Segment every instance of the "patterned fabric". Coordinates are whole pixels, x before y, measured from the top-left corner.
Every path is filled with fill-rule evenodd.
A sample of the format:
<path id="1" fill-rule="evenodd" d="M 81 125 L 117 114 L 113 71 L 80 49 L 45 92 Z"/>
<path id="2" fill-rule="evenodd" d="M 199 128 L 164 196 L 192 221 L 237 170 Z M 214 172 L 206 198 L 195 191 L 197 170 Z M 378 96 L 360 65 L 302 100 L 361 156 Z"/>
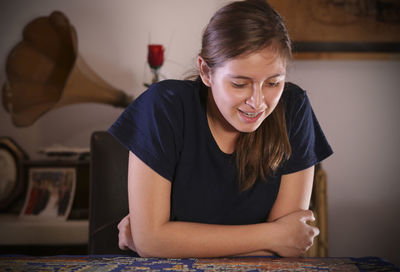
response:
<path id="1" fill-rule="evenodd" d="M 171 259 L 149 258 L 138 258 L 122 256 L 59 256 L 43 257 L 21 256 L 0 256 L 0 271 L 106 271 L 195 271 L 339 271 L 343 272 L 350 271 L 400 271 L 398 267 L 380 258 L 375 257 L 355 258 L 293 258 L 259 257 L 221 258 L 199 259 Z"/>

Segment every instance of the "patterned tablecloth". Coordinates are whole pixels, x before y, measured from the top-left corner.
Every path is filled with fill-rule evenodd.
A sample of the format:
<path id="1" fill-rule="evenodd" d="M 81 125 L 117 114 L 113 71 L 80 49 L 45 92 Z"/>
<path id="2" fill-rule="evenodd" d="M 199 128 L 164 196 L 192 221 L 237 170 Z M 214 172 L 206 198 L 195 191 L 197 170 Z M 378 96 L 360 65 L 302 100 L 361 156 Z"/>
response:
<path id="1" fill-rule="evenodd" d="M 400 271 L 399 268 L 387 261 L 376 257 L 354 258 L 289 258 L 267 257 L 215 258 L 205 259 L 170 259 L 148 258 L 138 258 L 123 256 L 104 256 L 100 255 L 84 256 L 54 256 L 44 257 L 22 256 L 10 256 L 4 255 L 0 257 L 0 271 L 342 271 Z"/>

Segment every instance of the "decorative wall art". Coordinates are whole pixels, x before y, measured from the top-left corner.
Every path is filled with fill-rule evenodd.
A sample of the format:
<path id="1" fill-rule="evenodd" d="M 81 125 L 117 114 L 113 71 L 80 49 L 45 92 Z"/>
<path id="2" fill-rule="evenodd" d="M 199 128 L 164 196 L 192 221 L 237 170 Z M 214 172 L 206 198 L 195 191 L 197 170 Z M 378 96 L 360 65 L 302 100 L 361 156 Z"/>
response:
<path id="1" fill-rule="evenodd" d="M 400 1 L 396 0 L 267 0 L 284 18 L 293 42 L 295 59 L 394 59 L 400 60 Z"/>
<path id="2" fill-rule="evenodd" d="M 16 44 L 7 56 L 6 65 L 6 81 L 2 85 L 3 107 L 10 115 L 15 126 L 20 127 L 29 126 L 46 113 L 53 109 L 72 104 L 81 103 L 102 103 L 124 108 L 133 100 L 131 96 L 107 83 L 92 69 L 88 65 L 78 52 L 78 37 L 74 27 L 63 13 L 59 11 L 53 11 L 50 15 L 35 18 L 24 27 L 22 35 L 23 39 Z"/>

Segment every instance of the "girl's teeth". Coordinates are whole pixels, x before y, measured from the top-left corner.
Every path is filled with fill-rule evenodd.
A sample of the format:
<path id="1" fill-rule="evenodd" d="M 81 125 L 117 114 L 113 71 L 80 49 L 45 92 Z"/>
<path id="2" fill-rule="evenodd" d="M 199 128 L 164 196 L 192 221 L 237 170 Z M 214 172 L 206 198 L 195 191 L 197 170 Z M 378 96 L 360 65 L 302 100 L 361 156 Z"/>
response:
<path id="1" fill-rule="evenodd" d="M 252 117 L 250 118 L 255 117 L 260 113 L 251 113 L 243 112 L 247 117 Z"/>

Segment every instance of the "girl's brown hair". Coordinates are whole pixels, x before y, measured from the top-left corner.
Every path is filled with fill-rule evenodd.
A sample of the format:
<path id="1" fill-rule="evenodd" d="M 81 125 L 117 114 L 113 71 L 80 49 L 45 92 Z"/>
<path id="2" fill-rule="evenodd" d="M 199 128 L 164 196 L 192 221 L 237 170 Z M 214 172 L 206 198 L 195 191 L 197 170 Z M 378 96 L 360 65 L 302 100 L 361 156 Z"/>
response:
<path id="1" fill-rule="evenodd" d="M 264 0 L 248 0 L 230 3 L 219 10 L 211 19 L 203 34 L 201 51 L 200 55 L 212 70 L 223 65 L 225 61 L 239 56 L 256 52 L 268 47 L 276 51 L 286 61 L 291 60 L 291 43 L 282 17 Z M 285 112 L 284 103 L 280 101 L 273 112 L 265 119 L 258 129 L 250 133 L 240 133 L 236 145 L 236 162 L 238 173 L 239 188 L 242 192 L 252 187 L 258 178 L 265 180 L 267 176 L 272 174 L 284 160 L 290 156 L 291 150 L 286 129 Z"/>

